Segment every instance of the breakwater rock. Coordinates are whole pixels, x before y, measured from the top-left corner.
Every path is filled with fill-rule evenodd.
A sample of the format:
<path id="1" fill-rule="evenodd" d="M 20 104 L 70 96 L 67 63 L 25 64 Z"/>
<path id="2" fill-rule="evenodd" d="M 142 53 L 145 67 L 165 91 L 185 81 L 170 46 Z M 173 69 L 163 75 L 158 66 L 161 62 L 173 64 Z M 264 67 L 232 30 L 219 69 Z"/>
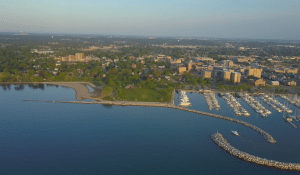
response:
<path id="1" fill-rule="evenodd" d="M 171 108 L 185 111 L 195 113 L 212 117 L 218 118 L 229 121 L 237 123 L 245 126 L 252 129 L 262 135 L 267 141 L 271 143 L 275 143 L 276 142 L 271 135 L 259 128 L 249 123 L 235 119 L 219 115 L 195 110 L 182 107 L 176 106 L 172 104 L 165 103 L 151 102 L 133 102 L 113 101 L 96 101 L 92 102 L 72 101 L 50 101 L 46 100 L 43 102 L 62 103 L 71 103 L 90 104 L 97 104 L 110 105 L 129 106 L 143 106 L 156 107 L 160 107 Z M 37 101 L 35 100 L 22 100 L 25 101 Z"/>
<path id="2" fill-rule="evenodd" d="M 220 147 L 230 154 L 234 156 L 249 162 L 252 162 L 261 165 L 278 168 L 279 169 L 289 170 L 293 170 L 300 171 L 300 164 L 298 163 L 291 163 L 281 162 L 273 160 L 270 160 L 251 155 L 245 152 L 243 152 L 230 145 L 223 137 L 220 133 L 216 133 L 211 136 L 211 137 L 214 142 Z"/>

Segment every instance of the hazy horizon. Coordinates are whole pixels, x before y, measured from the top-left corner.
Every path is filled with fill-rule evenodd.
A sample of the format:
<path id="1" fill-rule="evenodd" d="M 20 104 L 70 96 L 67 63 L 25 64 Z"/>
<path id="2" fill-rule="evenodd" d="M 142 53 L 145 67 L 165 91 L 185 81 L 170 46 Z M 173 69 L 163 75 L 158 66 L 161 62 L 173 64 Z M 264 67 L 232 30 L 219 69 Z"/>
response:
<path id="1" fill-rule="evenodd" d="M 32 0 L 22 1 L 18 0 L 12 1 L 4 0 L 0 8 L 0 14 L 3 18 L 0 22 L 0 32 L 15 32 L 44 33 L 84 34 L 107 35 L 142 36 L 167 37 L 189 37 L 230 38 L 253 39 L 269 39 L 292 40 L 300 40 L 299 22 L 300 20 L 300 2 L 295 0 L 291 0 L 287 2 L 279 1 L 261 1 L 255 0 L 250 2 L 246 1 L 229 0 L 225 2 L 220 0 L 206 1 L 200 1 L 191 0 L 181 1 L 177 0 L 160 2 L 156 0 L 149 1 L 126 0 L 128 1 L 114 0 L 107 2 L 101 2 L 93 0 L 81 1 L 73 0 L 61 1 L 55 0 L 51 1 L 44 1 Z"/>

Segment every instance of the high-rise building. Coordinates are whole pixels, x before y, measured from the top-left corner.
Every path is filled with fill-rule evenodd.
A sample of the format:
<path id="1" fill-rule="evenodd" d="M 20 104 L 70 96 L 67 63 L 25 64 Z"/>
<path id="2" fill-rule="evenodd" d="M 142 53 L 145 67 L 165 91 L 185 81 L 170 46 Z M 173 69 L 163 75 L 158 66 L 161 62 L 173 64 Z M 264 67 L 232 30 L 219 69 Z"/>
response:
<path id="1" fill-rule="evenodd" d="M 224 71 L 223 74 L 223 80 L 230 80 L 231 78 L 231 72 L 227 71 Z"/>
<path id="2" fill-rule="evenodd" d="M 76 53 L 75 55 L 76 61 L 84 61 L 85 55 L 84 53 Z"/>
<path id="3" fill-rule="evenodd" d="M 189 71 L 192 70 L 192 63 L 188 63 L 187 69 L 188 68 L 187 70 Z"/>
<path id="4" fill-rule="evenodd" d="M 234 82 L 235 83 L 240 83 L 241 73 L 237 72 L 232 72 L 231 75 L 230 80 Z"/>
<path id="5" fill-rule="evenodd" d="M 245 76 L 250 77 L 248 76 L 253 76 L 259 78 L 261 78 L 262 70 L 264 69 L 254 68 L 248 68 L 244 70 Z"/>
<path id="6" fill-rule="evenodd" d="M 76 59 L 74 55 L 69 55 L 69 61 L 76 61 Z"/>
<path id="7" fill-rule="evenodd" d="M 223 60 L 222 62 L 221 60 L 221 65 L 225 66 L 226 67 L 232 67 L 233 65 L 233 61 L 229 60 Z"/>
<path id="8" fill-rule="evenodd" d="M 212 72 L 208 70 L 202 70 L 201 72 L 201 76 L 204 78 L 211 78 Z"/>

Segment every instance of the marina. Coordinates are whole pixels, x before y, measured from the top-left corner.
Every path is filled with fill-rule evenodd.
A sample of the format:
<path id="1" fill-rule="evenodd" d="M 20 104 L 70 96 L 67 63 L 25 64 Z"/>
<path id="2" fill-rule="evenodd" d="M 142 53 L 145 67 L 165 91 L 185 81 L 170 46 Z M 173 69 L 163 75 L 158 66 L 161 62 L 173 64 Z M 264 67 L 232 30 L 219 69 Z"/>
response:
<path id="1" fill-rule="evenodd" d="M 187 96 L 185 91 L 181 90 L 179 90 L 178 93 L 178 106 L 191 106 L 191 102 L 190 104 L 189 99 Z"/>
<path id="2" fill-rule="evenodd" d="M 232 94 L 228 93 L 221 93 L 221 95 L 224 99 L 230 108 L 232 108 L 232 109 L 235 113 L 235 114 L 239 116 L 242 115 L 246 116 L 246 117 L 250 116 L 250 114 L 246 109 L 241 106 L 241 105 Z"/>
<path id="3" fill-rule="evenodd" d="M 220 110 L 220 105 L 219 105 L 217 100 L 215 96 L 215 93 L 211 92 L 207 93 L 206 91 L 204 94 L 207 104 L 209 108 L 209 110 L 211 110 L 215 108 L 216 110 Z"/>
<path id="4" fill-rule="evenodd" d="M 271 114 L 271 111 L 267 110 L 264 106 L 257 101 L 251 96 L 246 93 L 241 93 L 237 94 L 247 103 L 249 104 L 249 105 L 252 109 L 263 117 L 268 117 L 266 116 Z"/>
<path id="5" fill-rule="evenodd" d="M 260 98 L 267 104 L 279 112 L 281 112 L 292 113 L 293 111 L 286 106 L 282 104 L 278 101 L 274 99 L 274 98 L 267 95 L 260 95 Z"/>
<path id="6" fill-rule="evenodd" d="M 300 99 L 298 99 L 297 94 L 293 95 L 280 95 L 280 97 L 287 101 L 291 104 L 292 104 L 298 108 L 300 108 Z"/>

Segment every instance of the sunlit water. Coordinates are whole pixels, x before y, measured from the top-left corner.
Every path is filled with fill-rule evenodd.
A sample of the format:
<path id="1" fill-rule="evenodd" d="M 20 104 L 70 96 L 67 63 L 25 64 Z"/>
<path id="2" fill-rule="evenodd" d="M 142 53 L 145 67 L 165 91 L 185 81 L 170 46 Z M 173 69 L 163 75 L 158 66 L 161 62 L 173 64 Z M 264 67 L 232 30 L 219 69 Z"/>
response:
<path id="1" fill-rule="evenodd" d="M 261 103 L 273 112 L 267 118 L 263 118 L 250 108 L 250 106 L 240 99 L 241 105 L 252 114 L 248 117 L 235 115 L 222 98 L 217 96 L 221 109 L 209 111 L 204 96 L 196 93 L 187 93 L 193 106 L 188 108 L 214 113 L 246 121 L 259 127 L 272 135 L 277 142 L 273 144 L 266 141 L 261 135 L 249 128 L 235 123 L 188 112 L 173 109 L 149 107 L 129 107 L 96 105 L 35 102 L 26 102 L 22 99 L 43 100 L 52 100 L 71 101 L 76 100 L 74 89 L 57 86 L 35 85 L 30 87 L 26 84 L 22 87 L 11 85 L 10 87 L 4 86 L 0 87 L 1 106 L 0 127 L 0 152 L 1 174 L 230 174 L 294 174 L 294 172 L 284 171 L 258 165 L 240 160 L 228 154 L 213 143 L 209 136 L 216 132 L 220 132 L 229 143 L 240 150 L 258 156 L 279 161 L 300 163 L 300 132 L 284 121 L 281 114 L 262 102 Z M 240 136 L 236 137 L 230 131 L 235 130 L 239 132 Z M 292 122 L 299 127 L 300 123 Z M 295 106 L 289 106 L 294 110 Z"/>

